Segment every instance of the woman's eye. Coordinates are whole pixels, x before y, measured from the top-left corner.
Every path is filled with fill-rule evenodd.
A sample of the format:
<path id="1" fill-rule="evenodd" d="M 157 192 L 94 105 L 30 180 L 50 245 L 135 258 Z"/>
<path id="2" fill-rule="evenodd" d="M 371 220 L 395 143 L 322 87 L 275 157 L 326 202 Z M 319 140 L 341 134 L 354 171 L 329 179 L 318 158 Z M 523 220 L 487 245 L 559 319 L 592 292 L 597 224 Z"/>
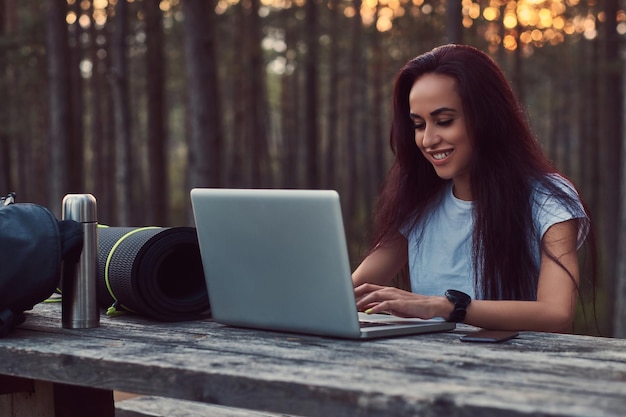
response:
<path id="1" fill-rule="evenodd" d="M 423 130 L 425 127 L 425 123 L 423 122 L 413 121 L 414 129 L 419 130 Z"/>
<path id="2" fill-rule="evenodd" d="M 438 125 L 443 126 L 448 126 L 452 124 L 454 119 L 445 119 L 437 122 Z"/>

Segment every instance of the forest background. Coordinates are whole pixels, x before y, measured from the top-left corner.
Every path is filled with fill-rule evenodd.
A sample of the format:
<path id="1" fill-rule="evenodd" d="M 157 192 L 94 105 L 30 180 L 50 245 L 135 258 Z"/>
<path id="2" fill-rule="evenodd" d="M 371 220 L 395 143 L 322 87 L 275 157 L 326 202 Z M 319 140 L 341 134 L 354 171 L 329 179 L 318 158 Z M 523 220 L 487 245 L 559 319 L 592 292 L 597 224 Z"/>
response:
<path id="1" fill-rule="evenodd" d="M 529 114 L 539 140 L 555 164 L 574 181 L 592 211 L 598 247 L 598 281 L 595 298 L 583 273 L 583 302 L 576 332 L 626 338 L 626 233 L 623 111 L 624 45 L 626 14 L 620 0 L 73 0 L 0 0 L 0 192 L 17 191 L 17 200 L 43 203 L 59 215 L 64 194 L 89 192 L 97 196 L 99 223 L 115 226 L 175 226 L 192 224 L 188 190 L 194 187 L 279 188 L 331 188 L 340 192 L 352 263 L 356 265 L 369 243 L 371 209 L 391 159 L 388 141 L 391 90 L 395 74 L 409 58 L 448 42 L 471 44 L 487 52 L 502 66 Z"/>

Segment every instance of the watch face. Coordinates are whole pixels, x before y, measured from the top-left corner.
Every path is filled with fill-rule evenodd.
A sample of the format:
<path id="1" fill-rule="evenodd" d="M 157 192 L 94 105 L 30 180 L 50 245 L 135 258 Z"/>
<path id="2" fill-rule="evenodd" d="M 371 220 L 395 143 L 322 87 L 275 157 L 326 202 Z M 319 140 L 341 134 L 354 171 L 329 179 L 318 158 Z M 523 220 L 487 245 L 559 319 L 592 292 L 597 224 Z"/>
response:
<path id="1" fill-rule="evenodd" d="M 461 304 L 468 305 L 471 301 L 471 297 L 467 294 L 458 290 L 450 289 L 445 292 L 445 296 L 452 302 L 456 305 Z"/>

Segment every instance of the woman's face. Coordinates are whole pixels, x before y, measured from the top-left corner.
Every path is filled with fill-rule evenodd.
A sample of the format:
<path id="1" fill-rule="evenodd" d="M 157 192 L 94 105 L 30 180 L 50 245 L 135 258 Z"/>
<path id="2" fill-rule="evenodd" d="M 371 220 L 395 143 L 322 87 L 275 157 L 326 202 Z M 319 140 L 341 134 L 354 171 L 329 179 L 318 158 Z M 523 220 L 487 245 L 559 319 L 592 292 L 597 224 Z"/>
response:
<path id="1" fill-rule="evenodd" d="M 469 172 L 473 149 L 465 121 L 461 99 L 456 90 L 456 83 L 453 78 L 443 75 L 429 73 L 423 75 L 414 82 L 409 95 L 410 116 L 415 128 L 415 142 L 425 158 L 431 163 L 440 178 L 454 180 L 454 194 L 460 199 L 471 200 L 471 189 L 469 179 Z"/>

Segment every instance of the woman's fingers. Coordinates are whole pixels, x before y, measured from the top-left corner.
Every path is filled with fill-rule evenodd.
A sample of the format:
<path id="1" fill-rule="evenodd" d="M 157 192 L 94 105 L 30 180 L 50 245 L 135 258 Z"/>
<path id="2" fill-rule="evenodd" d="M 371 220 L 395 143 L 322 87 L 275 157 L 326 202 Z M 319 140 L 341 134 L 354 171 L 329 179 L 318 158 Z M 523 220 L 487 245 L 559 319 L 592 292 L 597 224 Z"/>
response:
<path id="1" fill-rule="evenodd" d="M 363 284 L 355 289 L 355 296 L 358 310 L 371 314 L 384 312 L 403 317 L 413 317 L 425 319 L 430 319 L 436 315 L 437 297 L 429 297 L 392 287 L 381 286 L 369 284 Z"/>
<path id="2" fill-rule="evenodd" d="M 361 311 L 367 310 L 379 305 L 381 303 L 388 301 L 409 298 L 416 295 L 393 287 L 380 286 L 369 284 L 363 284 L 355 289 L 355 296 L 357 304 L 357 308 Z M 377 307 L 374 311 L 381 312 L 379 311 L 384 311 L 381 307 Z"/>

